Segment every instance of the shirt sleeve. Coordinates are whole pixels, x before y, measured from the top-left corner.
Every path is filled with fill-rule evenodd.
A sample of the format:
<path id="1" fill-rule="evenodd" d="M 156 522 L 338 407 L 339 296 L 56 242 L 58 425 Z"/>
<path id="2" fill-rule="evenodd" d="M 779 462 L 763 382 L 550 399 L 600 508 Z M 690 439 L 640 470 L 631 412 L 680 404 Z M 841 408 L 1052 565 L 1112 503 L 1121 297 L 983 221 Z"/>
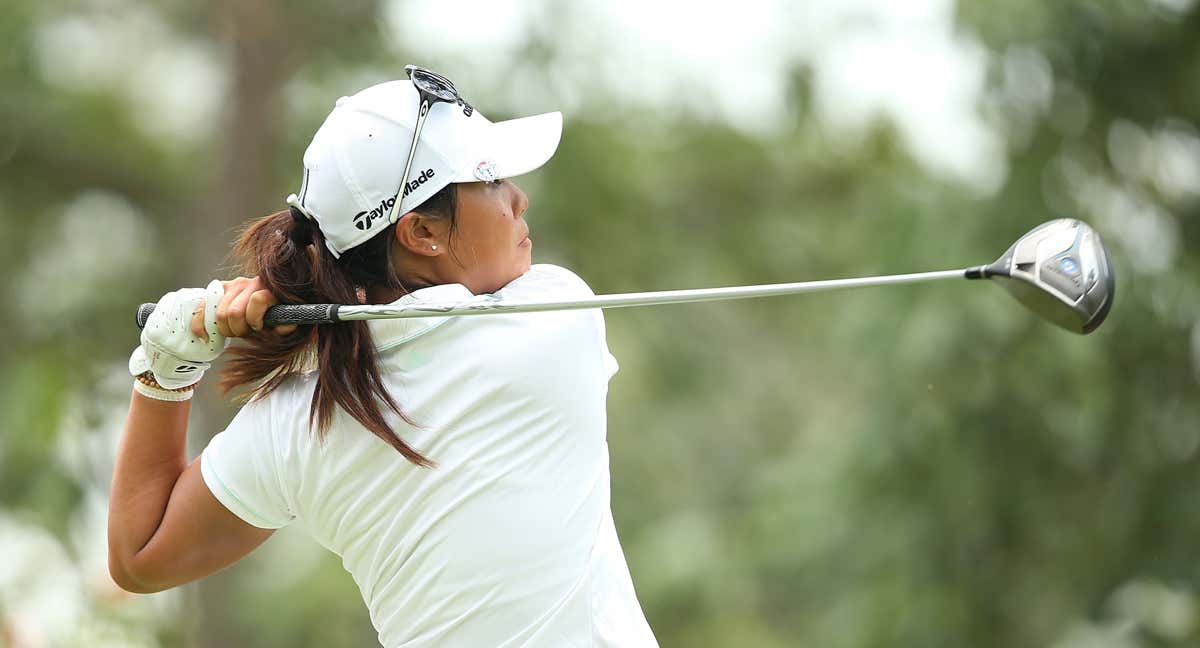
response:
<path id="1" fill-rule="evenodd" d="M 207 486 L 214 496 L 229 510 L 247 523 L 259 528 L 274 529 L 285 526 L 295 518 L 282 487 L 284 480 L 278 469 L 280 464 L 274 436 L 278 431 L 272 429 L 270 397 L 250 402 L 241 409 L 226 429 L 211 440 L 201 455 L 201 473 Z"/>

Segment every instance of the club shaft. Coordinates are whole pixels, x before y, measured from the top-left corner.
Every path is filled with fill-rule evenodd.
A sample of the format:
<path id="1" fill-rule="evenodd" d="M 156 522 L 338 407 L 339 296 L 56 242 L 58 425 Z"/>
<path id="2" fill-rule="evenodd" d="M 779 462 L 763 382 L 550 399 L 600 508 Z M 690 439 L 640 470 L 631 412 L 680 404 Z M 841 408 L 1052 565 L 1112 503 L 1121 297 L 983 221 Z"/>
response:
<path id="1" fill-rule="evenodd" d="M 480 315 L 492 313 L 520 313 L 692 303 L 789 295 L 863 287 L 925 282 L 939 280 L 964 278 L 967 269 L 959 269 L 921 273 L 776 284 L 600 295 L 576 299 L 535 301 L 499 300 L 485 300 L 452 304 L 428 304 L 340 306 L 336 317 L 342 321 L 427 317 Z"/>
<path id="2" fill-rule="evenodd" d="M 967 278 L 971 279 L 986 278 L 983 266 L 964 269 L 907 274 L 777 284 L 600 295 L 576 299 L 531 301 L 521 300 L 478 299 L 464 302 L 355 305 L 315 304 L 272 306 L 265 314 L 265 324 L 322 324 L 348 321 L 482 315 L 504 313 L 524 313 L 706 302 L 777 296 L 875 286 Z M 143 327 L 156 306 L 147 302 L 137 309 L 135 320 L 139 328 Z"/>

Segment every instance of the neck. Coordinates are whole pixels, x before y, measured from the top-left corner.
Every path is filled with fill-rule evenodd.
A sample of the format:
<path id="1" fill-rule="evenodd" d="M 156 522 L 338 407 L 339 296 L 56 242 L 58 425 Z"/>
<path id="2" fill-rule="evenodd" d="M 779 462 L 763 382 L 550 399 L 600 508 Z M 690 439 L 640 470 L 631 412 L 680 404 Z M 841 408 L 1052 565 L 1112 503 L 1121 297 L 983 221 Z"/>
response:
<path id="1" fill-rule="evenodd" d="M 441 280 L 432 273 L 429 268 L 421 267 L 417 264 L 409 264 L 399 261 L 394 268 L 396 276 L 400 278 L 400 287 L 381 285 L 368 288 L 366 292 L 367 303 L 376 304 L 384 304 L 393 302 L 414 291 L 431 286 L 447 283 L 447 281 Z"/>
<path id="2" fill-rule="evenodd" d="M 449 267 L 450 273 L 438 261 L 446 257 L 429 257 L 408 253 L 399 244 L 395 244 L 392 253 L 393 272 L 400 280 L 400 287 L 379 285 L 366 290 L 366 301 L 370 304 L 384 304 L 394 302 L 409 293 L 423 288 L 450 283 L 460 283 L 453 267 Z"/>
<path id="3" fill-rule="evenodd" d="M 384 286 L 376 286 L 367 290 L 366 295 L 366 302 L 369 304 L 385 304 L 393 302 L 404 296 L 407 292 L 401 289 Z"/>

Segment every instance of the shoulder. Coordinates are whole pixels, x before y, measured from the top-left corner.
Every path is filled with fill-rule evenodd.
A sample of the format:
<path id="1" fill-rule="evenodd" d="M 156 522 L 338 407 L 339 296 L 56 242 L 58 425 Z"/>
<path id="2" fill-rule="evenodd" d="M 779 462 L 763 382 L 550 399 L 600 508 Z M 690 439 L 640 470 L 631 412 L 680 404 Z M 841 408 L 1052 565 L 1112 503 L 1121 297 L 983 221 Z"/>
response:
<path id="1" fill-rule="evenodd" d="M 595 294 L 588 284 L 570 269 L 550 264 L 535 264 L 524 274 L 497 291 L 496 296 L 502 298 L 524 298 L 539 297 L 546 298 L 561 297 L 565 298 L 574 297 L 591 296 Z"/>
<path id="2" fill-rule="evenodd" d="M 219 437 L 224 437 L 223 448 L 257 456 L 256 461 L 271 465 L 273 470 L 284 470 L 294 459 L 307 452 L 311 439 L 310 408 L 317 381 L 317 372 L 290 376 L 268 393 L 257 393 L 244 403 Z M 219 441 L 215 436 L 212 443 Z"/>
<path id="3" fill-rule="evenodd" d="M 614 372 L 616 364 L 607 349 L 606 330 L 602 311 L 597 308 L 507 315 L 496 319 L 496 323 L 510 322 L 516 326 L 506 327 L 507 341 L 525 340 L 527 344 L 509 346 L 520 350 L 523 359 L 510 360 L 515 363 L 551 364 L 557 368 L 553 371 L 542 371 L 547 375 L 573 367 L 594 369 L 606 378 Z M 564 267 L 548 264 L 539 264 L 531 267 L 530 271 L 498 291 L 496 296 L 503 299 L 524 300 L 575 300 L 594 296 L 594 291 L 579 275 Z"/>
<path id="4" fill-rule="evenodd" d="M 445 348 L 462 349 L 464 354 L 479 361 L 524 364 L 555 361 L 556 355 L 569 349 L 598 345 L 603 339 L 603 322 L 601 312 L 595 309 L 571 309 L 523 313 L 495 313 L 486 315 L 451 317 L 445 326 L 422 338 L 426 344 L 439 344 Z M 577 301 L 594 295 L 593 291 L 582 278 L 570 270 L 557 265 L 535 264 L 525 273 L 493 293 L 492 298 L 506 302 Z"/>
<path id="5" fill-rule="evenodd" d="M 536 264 L 530 270 L 495 293 L 495 297 L 508 301 L 548 301 L 557 300 L 568 301 L 579 300 L 594 296 L 594 292 L 582 278 L 567 268 L 549 264 Z M 568 310 L 504 315 L 492 320 L 497 323 L 508 321 L 524 324 L 536 339 L 543 343 L 550 342 L 545 336 L 552 330 L 567 337 L 582 335 L 590 338 L 595 337 L 595 329 L 602 326 L 602 315 L 598 309 L 572 309 Z"/>
<path id="6" fill-rule="evenodd" d="M 242 407 L 238 414 L 258 434 L 274 436 L 274 443 L 285 442 L 295 432 L 308 429 L 308 411 L 316 386 L 318 374 L 314 370 L 289 377 L 268 393 L 254 395 Z"/>

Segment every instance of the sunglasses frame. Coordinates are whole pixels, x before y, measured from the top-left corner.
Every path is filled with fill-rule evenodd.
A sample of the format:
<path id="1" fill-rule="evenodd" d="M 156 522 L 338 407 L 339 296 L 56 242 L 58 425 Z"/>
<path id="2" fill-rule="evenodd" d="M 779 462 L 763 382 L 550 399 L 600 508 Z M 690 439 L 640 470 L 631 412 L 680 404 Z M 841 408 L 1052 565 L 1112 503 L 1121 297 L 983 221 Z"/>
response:
<path id="1" fill-rule="evenodd" d="M 397 194 L 388 214 L 388 223 L 395 223 L 398 218 L 398 211 L 406 193 L 405 189 L 409 178 L 418 142 L 427 116 L 432 105 L 439 102 L 465 104 L 451 81 L 440 74 L 410 64 L 405 66 L 405 71 L 420 95 L 420 104 L 407 159 Z"/>

